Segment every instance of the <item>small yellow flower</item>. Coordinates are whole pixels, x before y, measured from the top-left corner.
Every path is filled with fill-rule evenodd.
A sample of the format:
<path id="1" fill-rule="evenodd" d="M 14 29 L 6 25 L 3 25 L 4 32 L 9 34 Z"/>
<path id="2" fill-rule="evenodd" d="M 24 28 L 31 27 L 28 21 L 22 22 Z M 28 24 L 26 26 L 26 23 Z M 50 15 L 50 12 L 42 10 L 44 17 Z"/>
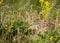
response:
<path id="1" fill-rule="evenodd" d="M 0 0 L 0 4 L 2 4 L 3 0 Z"/>
<path id="2" fill-rule="evenodd" d="M 45 4 L 48 8 L 50 5 L 51 4 L 47 1 L 45 1 Z"/>
<path id="3" fill-rule="evenodd" d="M 54 37 L 52 35 L 50 38 L 50 41 L 53 41 L 54 39 Z"/>
<path id="4" fill-rule="evenodd" d="M 44 0 L 39 0 L 39 2 L 44 2 Z"/>

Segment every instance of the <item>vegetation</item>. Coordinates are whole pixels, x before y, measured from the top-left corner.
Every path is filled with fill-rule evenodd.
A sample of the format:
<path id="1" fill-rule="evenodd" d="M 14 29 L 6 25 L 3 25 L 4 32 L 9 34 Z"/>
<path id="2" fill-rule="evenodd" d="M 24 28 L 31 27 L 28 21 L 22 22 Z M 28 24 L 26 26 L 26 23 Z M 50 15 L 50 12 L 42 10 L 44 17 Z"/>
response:
<path id="1" fill-rule="evenodd" d="M 58 0 L 0 0 L 0 43 L 60 43 L 60 1 Z"/>

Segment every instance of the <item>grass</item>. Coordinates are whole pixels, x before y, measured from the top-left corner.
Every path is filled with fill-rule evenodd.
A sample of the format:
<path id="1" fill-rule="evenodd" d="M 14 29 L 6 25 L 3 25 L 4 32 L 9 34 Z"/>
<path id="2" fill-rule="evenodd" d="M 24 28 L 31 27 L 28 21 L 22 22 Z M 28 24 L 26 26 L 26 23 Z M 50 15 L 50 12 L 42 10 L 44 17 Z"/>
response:
<path id="1" fill-rule="evenodd" d="M 55 0 L 51 1 L 53 0 L 25 0 L 27 1 L 21 0 L 8 0 L 10 1 L 6 0 L 1 1 L 3 2 L 0 1 L 0 43 L 60 43 L 60 3 L 59 5 L 60 1 L 58 0 L 57 1 Z"/>

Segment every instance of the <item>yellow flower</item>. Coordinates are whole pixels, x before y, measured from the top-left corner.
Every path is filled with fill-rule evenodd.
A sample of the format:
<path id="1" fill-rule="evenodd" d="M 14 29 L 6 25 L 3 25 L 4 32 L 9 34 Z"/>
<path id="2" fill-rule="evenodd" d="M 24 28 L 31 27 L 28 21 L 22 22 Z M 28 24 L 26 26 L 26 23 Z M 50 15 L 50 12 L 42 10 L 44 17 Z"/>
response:
<path id="1" fill-rule="evenodd" d="M 0 4 L 2 4 L 3 0 L 0 0 Z"/>
<path id="2" fill-rule="evenodd" d="M 51 4 L 47 1 L 45 1 L 45 4 L 48 8 L 50 5 Z"/>
<path id="3" fill-rule="evenodd" d="M 44 2 L 44 0 L 39 0 L 39 2 Z"/>
<path id="4" fill-rule="evenodd" d="M 54 39 L 54 37 L 52 35 L 50 38 L 50 41 L 53 41 Z"/>

